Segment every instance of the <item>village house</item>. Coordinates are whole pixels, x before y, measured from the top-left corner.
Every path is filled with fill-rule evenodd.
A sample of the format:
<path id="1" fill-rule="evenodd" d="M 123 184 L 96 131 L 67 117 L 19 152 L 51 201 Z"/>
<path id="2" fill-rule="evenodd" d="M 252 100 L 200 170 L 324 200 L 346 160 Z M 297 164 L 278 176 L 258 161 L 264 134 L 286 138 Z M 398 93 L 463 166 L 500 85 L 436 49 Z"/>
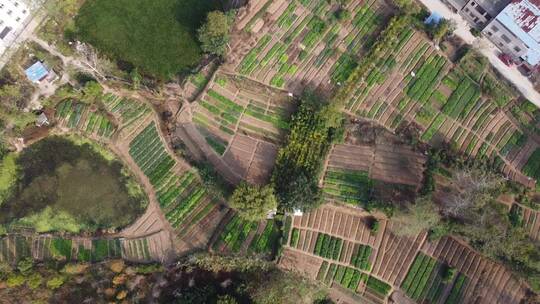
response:
<path id="1" fill-rule="evenodd" d="M 511 2 L 484 30 L 483 33 L 489 39 L 504 53 L 511 56 L 516 63 L 523 64 L 527 69 L 531 70 L 540 63 L 540 1 L 534 0 L 520 0 Z"/>
<path id="2" fill-rule="evenodd" d="M 26 4 L 19 0 L 18 1 L 12 0 L 0 0 L 0 56 L 14 42 L 17 36 L 24 28 L 30 18 L 30 11 Z"/>
<path id="3" fill-rule="evenodd" d="M 453 8 L 473 27 L 478 30 L 483 30 L 510 2 L 510 0 L 445 0 Z"/>

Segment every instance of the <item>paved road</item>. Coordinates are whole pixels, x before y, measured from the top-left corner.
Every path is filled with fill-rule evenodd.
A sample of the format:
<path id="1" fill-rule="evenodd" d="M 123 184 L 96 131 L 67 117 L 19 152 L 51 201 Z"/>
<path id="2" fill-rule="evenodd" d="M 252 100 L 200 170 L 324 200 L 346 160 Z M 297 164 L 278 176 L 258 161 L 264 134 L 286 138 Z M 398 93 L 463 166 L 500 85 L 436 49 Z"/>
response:
<path id="1" fill-rule="evenodd" d="M 476 38 L 471 34 L 469 25 L 467 23 L 459 14 L 454 13 L 443 3 L 439 0 L 418 0 L 422 3 L 431 11 L 435 11 L 447 19 L 455 21 L 457 26 L 454 33 L 467 43 L 474 46 L 481 53 L 486 56 L 495 69 L 496 69 L 508 80 L 515 85 L 520 92 L 528 99 L 540 108 L 540 93 L 535 90 L 533 85 L 529 79 L 521 74 L 515 67 L 511 68 L 502 63 L 498 58 L 499 50 L 487 38 L 483 37 Z"/>
<path id="2" fill-rule="evenodd" d="M 16 38 L 11 45 L 7 48 L 3 54 L 0 54 L 0 71 L 7 63 L 11 57 L 24 42 L 32 36 L 35 30 L 36 30 L 46 17 L 48 15 L 44 11 L 38 10 L 32 17 L 32 18 L 27 25 L 23 30 Z"/>

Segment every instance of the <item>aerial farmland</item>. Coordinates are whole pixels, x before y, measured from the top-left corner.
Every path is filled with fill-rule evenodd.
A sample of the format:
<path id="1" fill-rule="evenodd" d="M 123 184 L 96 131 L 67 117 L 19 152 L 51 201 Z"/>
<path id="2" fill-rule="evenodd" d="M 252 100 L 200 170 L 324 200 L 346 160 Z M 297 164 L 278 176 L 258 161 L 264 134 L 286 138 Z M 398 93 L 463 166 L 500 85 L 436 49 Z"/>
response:
<path id="1" fill-rule="evenodd" d="M 37 28 L 21 38 L 23 47 L 8 50 L 9 60 L 0 75 L 0 295 L 9 302 L 94 303 L 487 303 L 538 303 L 540 299 L 540 245 L 540 154 L 539 109 L 484 55 L 485 51 L 463 38 L 454 17 L 445 19 L 413 0 L 289 0 L 211 1 L 172 0 L 154 1 L 49 0 L 53 6 L 31 8 Z M 470 33 L 483 37 L 488 34 L 474 28 Z M 32 67 L 41 66 L 39 78 Z M 512 64 L 524 68 L 516 57 Z M 510 62 L 510 53 L 499 58 Z"/>

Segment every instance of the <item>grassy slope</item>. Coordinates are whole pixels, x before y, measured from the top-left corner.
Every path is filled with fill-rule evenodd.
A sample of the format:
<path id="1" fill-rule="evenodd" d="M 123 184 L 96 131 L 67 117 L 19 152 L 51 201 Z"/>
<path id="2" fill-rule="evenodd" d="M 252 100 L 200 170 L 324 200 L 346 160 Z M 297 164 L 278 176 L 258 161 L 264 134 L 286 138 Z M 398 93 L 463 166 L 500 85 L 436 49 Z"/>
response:
<path id="1" fill-rule="evenodd" d="M 192 66 L 197 64 L 201 55 L 201 50 L 196 37 L 196 29 L 200 27 L 208 11 L 218 8 L 217 0 L 88 0 L 81 9 L 76 19 L 77 28 L 81 39 L 92 44 L 105 53 L 119 60 L 127 61 L 145 72 L 161 78 L 166 78 L 183 71 Z"/>

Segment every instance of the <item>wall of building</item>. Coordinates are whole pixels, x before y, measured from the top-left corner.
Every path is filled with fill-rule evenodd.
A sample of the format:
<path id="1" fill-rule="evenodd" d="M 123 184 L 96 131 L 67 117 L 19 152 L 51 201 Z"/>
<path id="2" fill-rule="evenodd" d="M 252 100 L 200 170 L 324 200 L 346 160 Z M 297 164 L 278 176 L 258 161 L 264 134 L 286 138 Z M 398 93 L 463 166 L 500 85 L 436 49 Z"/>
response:
<path id="1" fill-rule="evenodd" d="M 496 19 L 495 19 L 483 30 L 483 34 L 505 53 L 510 55 L 516 59 L 523 56 L 527 54 L 528 50 L 527 46 L 516 36 L 511 32 L 502 24 Z"/>
<path id="2" fill-rule="evenodd" d="M 30 17 L 30 13 L 29 9 L 26 4 L 21 1 L 13 0 L 0 0 L 0 55 L 5 48 L 9 47 L 9 46 L 20 32 L 25 26 Z"/>
<path id="3" fill-rule="evenodd" d="M 510 3 L 510 0 L 469 0 L 459 13 L 475 28 L 481 30 L 485 28 L 488 24 L 492 20 Z"/>

